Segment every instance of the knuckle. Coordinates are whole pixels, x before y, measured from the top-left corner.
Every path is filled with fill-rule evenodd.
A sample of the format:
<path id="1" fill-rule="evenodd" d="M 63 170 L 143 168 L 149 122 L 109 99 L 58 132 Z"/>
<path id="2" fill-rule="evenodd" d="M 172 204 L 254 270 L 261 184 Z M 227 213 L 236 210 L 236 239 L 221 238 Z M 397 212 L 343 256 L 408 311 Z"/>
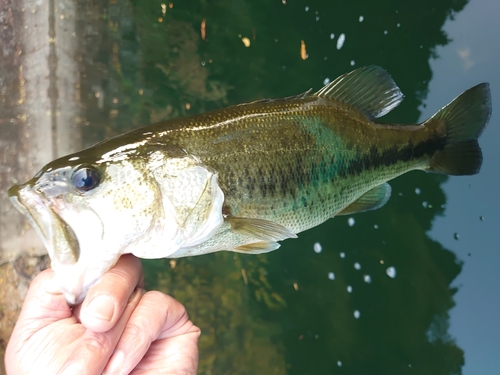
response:
<path id="1" fill-rule="evenodd" d="M 87 347 L 89 351 L 96 352 L 100 355 L 104 352 L 111 352 L 114 348 L 114 343 L 109 335 L 105 333 L 98 333 L 87 336 L 84 340 L 84 344 L 86 348 Z"/>

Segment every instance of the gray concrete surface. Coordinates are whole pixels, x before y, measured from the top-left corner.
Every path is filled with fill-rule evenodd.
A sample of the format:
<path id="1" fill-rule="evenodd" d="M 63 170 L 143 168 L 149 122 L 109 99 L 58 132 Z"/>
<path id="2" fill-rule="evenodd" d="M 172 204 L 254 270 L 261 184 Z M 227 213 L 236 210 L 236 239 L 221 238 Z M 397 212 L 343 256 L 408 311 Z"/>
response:
<path id="1" fill-rule="evenodd" d="M 81 138 L 79 127 L 79 71 L 76 56 L 79 43 L 76 31 L 76 0 L 51 0 L 47 1 L 25 0 L 0 0 L 0 111 L 0 264 L 14 259 L 23 254 L 39 255 L 45 253 L 42 244 L 24 219 L 9 202 L 6 192 L 11 185 L 28 180 L 45 164 L 55 158 L 80 148 Z"/>

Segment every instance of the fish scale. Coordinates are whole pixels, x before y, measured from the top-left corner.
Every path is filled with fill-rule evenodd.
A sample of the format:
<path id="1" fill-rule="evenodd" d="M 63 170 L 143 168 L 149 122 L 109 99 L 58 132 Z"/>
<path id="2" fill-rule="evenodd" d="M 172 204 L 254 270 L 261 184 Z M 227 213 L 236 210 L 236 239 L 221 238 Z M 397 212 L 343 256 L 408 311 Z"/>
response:
<path id="1" fill-rule="evenodd" d="M 387 181 L 414 169 L 454 175 L 478 174 L 483 160 L 477 140 L 489 119 L 492 108 L 489 87 L 485 82 L 466 91 L 421 125 L 378 124 L 376 120 L 397 106 L 404 96 L 388 74 L 379 67 L 368 66 L 342 75 L 314 94 L 309 91 L 294 97 L 256 101 L 185 118 L 175 119 L 148 126 L 105 141 L 85 150 L 58 159 L 46 165 L 32 180 L 8 190 L 12 202 L 27 217 L 47 247 L 57 279 L 68 302 L 75 303 L 84 298 L 89 288 L 126 252 L 143 258 L 182 257 L 226 250 L 251 254 L 258 254 L 277 249 L 280 241 L 290 238 L 331 218 L 381 208 L 390 197 L 391 189 Z"/>

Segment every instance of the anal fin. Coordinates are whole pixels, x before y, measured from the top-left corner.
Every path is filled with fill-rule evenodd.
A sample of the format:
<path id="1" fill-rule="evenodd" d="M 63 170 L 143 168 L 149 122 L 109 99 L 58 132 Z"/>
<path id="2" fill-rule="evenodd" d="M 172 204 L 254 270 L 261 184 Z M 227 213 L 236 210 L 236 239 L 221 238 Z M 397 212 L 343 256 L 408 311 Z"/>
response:
<path id="1" fill-rule="evenodd" d="M 377 209 L 383 206 L 387 202 L 390 197 L 391 193 L 391 187 L 388 183 L 384 183 L 373 188 L 360 197 L 355 201 L 335 215 L 346 215 L 373 210 Z"/>
<path id="2" fill-rule="evenodd" d="M 238 233 L 264 241 L 274 242 L 283 240 L 289 238 L 297 238 L 296 234 L 291 231 L 287 228 L 277 223 L 267 220 L 250 218 L 228 217 L 224 219 L 231 224 L 231 230 Z"/>
<path id="3" fill-rule="evenodd" d="M 276 242 L 262 241 L 239 246 L 231 251 L 247 254 L 257 254 L 266 253 L 277 249 L 281 246 Z"/>

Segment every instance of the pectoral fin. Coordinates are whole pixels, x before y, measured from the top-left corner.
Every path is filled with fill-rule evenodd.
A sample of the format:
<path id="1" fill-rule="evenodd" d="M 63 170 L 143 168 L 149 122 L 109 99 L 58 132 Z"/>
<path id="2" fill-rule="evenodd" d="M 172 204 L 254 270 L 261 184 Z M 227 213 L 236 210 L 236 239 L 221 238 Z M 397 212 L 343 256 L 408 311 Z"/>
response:
<path id="1" fill-rule="evenodd" d="M 246 254 L 258 254 L 265 253 L 278 249 L 281 245 L 276 242 L 263 241 L 261 242 L 257 242 L 244 245 L 238 247 L 234 249 L 233 250 L 233 251 Z"/>
<path id="2" fill-rule="evenodd" d="M 287 228 L 277 223 L 262 219 L 231 217 L 230 217 L 224 219 L 231 224 L 231 230 L 238 233 L 265 241 L 272 242 L 280 241 L 289 238 L 297 238 L 296 234 L 295 234 Z"/>
<path id="3" fill-rule="evenodd" d="M 345 215 L 357 213 L 377 209 L 383 206 L 387 202 L 390 197 L 391 193 L 391 186 L 387 183 L 383 184 L 375 187 L 367 192 L 340 212 L 335 215 Z"/>

